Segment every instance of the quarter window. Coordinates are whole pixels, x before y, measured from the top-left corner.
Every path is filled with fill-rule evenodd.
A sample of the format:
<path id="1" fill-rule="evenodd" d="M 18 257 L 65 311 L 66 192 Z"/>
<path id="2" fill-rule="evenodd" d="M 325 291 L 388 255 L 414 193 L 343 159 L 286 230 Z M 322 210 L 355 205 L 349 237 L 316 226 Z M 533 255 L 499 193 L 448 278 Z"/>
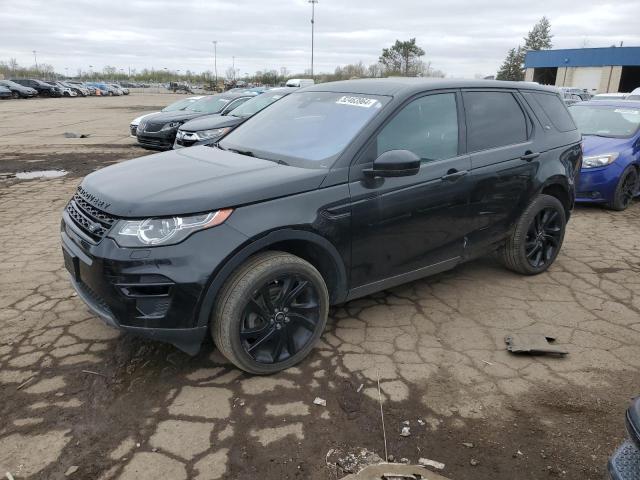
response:
<path id="1" fill-rule="evenodd" d="M 508 92 L 464 92 L 464 102 L 467 121 L 467 143 L 468 151 L 472 152 L 521 143 L 527 141 L 527 123 L 524 113 L 512 93 Z"/>
<path id="2" fill-rule="evenodd" d="M 404 149 L 411 151 L 425 161 L 430 161 L 455 157 L 458 153 L 458 123 L 455 93 L 431 95 L 419 98 L 405 107 L 390 121 L 378 135 L 376 140 L 377 156 L 387 151 Z"/>

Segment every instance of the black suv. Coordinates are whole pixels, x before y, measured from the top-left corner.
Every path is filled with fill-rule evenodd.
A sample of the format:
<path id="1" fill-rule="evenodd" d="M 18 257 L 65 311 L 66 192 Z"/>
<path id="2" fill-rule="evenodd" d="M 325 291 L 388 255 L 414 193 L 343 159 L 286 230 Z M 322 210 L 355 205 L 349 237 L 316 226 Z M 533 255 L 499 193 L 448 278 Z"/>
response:
<path id="1" fill-rule="evenodd" d="M 116 328 L 170 343 L 194 355 L 209 330 L 220 351 L 241 369 L 264 375 L 292 366 L 307 356 L 325 327 L 329 306 L 452 268 L 464 261 L 495 251 L 509 269 L 527 275 L 543 273 L 557 257 L 574 202 L 574 184 L 582 160 L 581 137 L 557 92 L 531 84 L 483 81 L 427 81 L 419 79 L 375 79 L 321 84 L 294 92 L 244 122 L 213 147 L 201 146 L 162 153 L 110 166 L 86 176 L 64 211 L 61 231 L 64 259 L 76 291 L 94 313 Z"/>
<path id="2" fill-rule="evenodd" d="M 11 79 L 11 81 L 21 85 L 35 89 L 38 93 L 39 96 L 58 97 L 62 97 L 62 90 L 57 87 L 36 79 Z"/>

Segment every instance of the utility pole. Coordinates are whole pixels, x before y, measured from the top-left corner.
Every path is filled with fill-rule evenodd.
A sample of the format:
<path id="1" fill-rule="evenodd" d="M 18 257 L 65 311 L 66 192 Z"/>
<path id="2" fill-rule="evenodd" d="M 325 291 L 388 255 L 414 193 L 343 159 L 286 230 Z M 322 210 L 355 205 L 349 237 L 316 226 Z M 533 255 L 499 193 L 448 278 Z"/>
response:
<path id="1" fill-rule="evenodd" d="M 214 92 L 217 88 L 218 81 L 217 70 L 217 41 L 213 40 L 215 41 L 212 42 L 214 46 L 214 69 L 215 79 Z"/>
<path id="2" fill-rule="evenodd" d="M 33 50 L 34 59 L 35 63 L 36 72 L 38 72 L 37 55 L 37 54 L 36 50 Z"/>
<path id="3" fill-rule="evenodd" d="M 315 4 L 318 3 L 318 0 L 308 0 L 308 1 L 312 6 L 311 29 L 312 29 L 311 50 L 311 72 L 312 80 L 314 77 L 314 35 L 315 13 Z"/>
<path id="4" fill-rule="evenodd" d="M 232 64 L 233 76 L 233 80 L 235 83 L 235 78 L 236 74 L 235 69 L 235 56 L 232 56 Z"/>

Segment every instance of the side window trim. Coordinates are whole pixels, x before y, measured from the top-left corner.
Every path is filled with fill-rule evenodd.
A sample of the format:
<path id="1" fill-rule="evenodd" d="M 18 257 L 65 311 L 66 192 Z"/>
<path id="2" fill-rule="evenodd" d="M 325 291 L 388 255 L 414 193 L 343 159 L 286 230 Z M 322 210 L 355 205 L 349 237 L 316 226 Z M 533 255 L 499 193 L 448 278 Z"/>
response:
<path id="1" fill-rule="evenodd" d="M 468 147 L 468 135 L 465 135 L 465 151 L 468 154 L 491 151 L 492 150 L 514 147 L 527 144 L 533 139 L 529 132 L 532 121 L 527 111 L 523 106 L 522 101 L 519 99 L 518 90 L 514 89 L 500 88 L 462 88 L 461 93 L 464 115 L 464 120 L 466 128 L 465 133 L 468 131 L 466 108 L 464 101 L 464 95 L 466 92 L 473 93 L 481 92 L 504 93 L 510 93 L 519 107 L 525 119 L 527 138 L 524 142 L 512 143 L 511 144 L 495 146 L 479 150 L 470 151 Z"/>
<path id="2" fill-rule="evenodd" d="M 455 94 L 458 129 L 458 140 L 457 155 L 450 158 L 458 158 L 464 155 L 466 150 L 466 146 L 465 142 L 466 136 L 466 126 L 464 120 L 464 111 L 462 103 L 461 89 L 445 89 L 443 90 L 435 90 L 423 91 L 408 98 L 395 108 L 387 117 L 376 129 L 363 144 L 359 151 L 354 156 L 349 168 L 357 166 L 362 168 L 370 163 L 362 163 L 364 158 L 369 152 L 373 144 L 377 137 L 393 119 L 411 103 L 425 97 L 441 94 Z M 446 161 L 451 159 L 438 159 L 425 163 L 433 163 L 441 161 Z"/>

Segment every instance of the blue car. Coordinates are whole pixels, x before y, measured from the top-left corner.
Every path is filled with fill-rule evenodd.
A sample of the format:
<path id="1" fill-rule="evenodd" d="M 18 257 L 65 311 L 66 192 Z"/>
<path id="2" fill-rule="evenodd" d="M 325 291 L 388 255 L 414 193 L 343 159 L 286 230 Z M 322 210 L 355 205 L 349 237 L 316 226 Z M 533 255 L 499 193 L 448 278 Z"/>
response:
<path id="1" fill-rule="evenodd" d="M 582 133 L 584 157 L 577 187 L 577 202 L 602 204 L 614 210 L 624 210 L 630 205 L 634 197 L 638 195 L 640 172 L 640 101 L 612 100 L 610 101 L 589 101 L 576 104 L 568 107 L 578 128 Z"/>

